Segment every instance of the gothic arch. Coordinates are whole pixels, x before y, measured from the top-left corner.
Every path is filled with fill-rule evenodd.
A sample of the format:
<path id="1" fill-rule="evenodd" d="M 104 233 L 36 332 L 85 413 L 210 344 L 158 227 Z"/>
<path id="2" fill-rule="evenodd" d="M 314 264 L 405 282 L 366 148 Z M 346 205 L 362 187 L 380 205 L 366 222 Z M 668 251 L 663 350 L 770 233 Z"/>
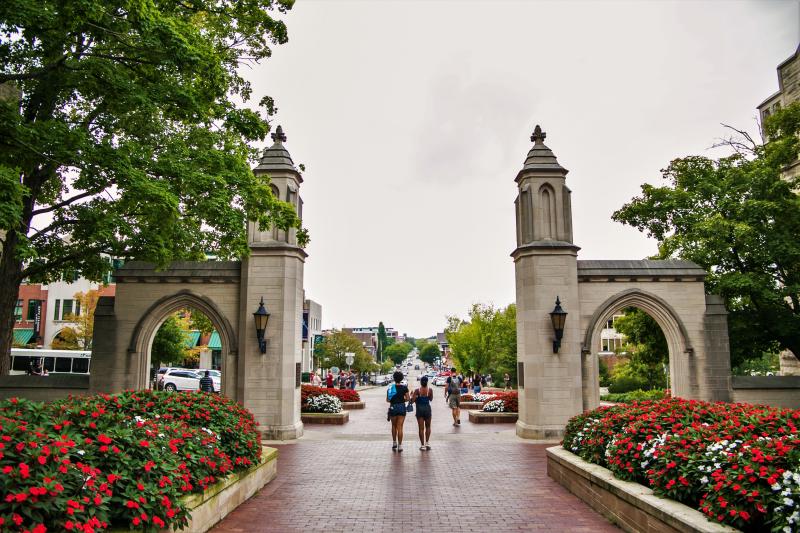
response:
<path id="1" fill-rule="evenodd" d="M 539 220 L 539 232 L 538 239 L 557 239 L 556 198 L 555 191 L 549 183 L 545 183 L 539 188 L 538 195 L 539 211 L 540 215 Z"/>
<path id="2" fill-rule="evenodd" d="M 183 289 L 174 294 L 162 297 L 151 305 L 142 315 L 132 333 L 128 349 L 128 355 L 133 359 L 137 373 L 136 381 L 139 388 L 147 388 L 149 384 L 150 350 L 156 333 L 167 317 L 176 311 L 189 307 L 197 309 L 206 315 L 212 323 L 219 334 L 222 346 L 222 367 L 223 375 L 227 372 L 226 365 L 227 355 L 237 355 L 236 334 L 230 322 L 213 301 L 202 295 Z"/>

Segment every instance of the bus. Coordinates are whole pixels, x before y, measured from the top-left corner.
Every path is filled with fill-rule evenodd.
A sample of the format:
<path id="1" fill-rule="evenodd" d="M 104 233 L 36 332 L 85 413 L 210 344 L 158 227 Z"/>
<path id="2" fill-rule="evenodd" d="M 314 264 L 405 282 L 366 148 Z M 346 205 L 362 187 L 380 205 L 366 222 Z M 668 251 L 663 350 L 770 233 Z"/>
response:
<path id="1" fill-rule="evenodd" d="M 31 368 L 39 363 L 41 367 L 50 374 L 90 374 L 91 351 L 63 350 L 27 349 L 11 348 L 11 356 L 10 375 L 23 375 L 28 373 Z"/>

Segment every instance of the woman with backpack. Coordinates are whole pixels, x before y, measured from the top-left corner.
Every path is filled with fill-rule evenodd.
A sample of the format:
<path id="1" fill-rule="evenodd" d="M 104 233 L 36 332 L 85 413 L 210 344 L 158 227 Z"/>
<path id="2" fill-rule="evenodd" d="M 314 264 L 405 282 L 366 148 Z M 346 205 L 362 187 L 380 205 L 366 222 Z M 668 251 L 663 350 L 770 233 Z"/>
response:
<path id="1" fill-rule="evenodd" d="M 402 452 L 403 430 L 406 414 L 406 403 L 409 399 L 409 391 L 407 386 L 400 384 L 405 376 L 399 371 L 395 371 L 393 375 L 394 382 L 387 391 L 387 402 L 390 404 L 388 412 L 388 417 L 391 422 L 391 430 L 393 442 L 392 451 Z"/>
<path id="2" fill-rule="evenodd" d="M 433 396 L 433 391 L 428 386 L 428 376 L 422 376 L 420 380 L 421 386 L 412 393 L 411 401 L 416 404 L 416 417 L 418 425 L 419 437 L 421 443 L 420 450 L 430 450 L 429 440 L 431 433 L 431 420 L 432 416 L 431 403 Z"/>

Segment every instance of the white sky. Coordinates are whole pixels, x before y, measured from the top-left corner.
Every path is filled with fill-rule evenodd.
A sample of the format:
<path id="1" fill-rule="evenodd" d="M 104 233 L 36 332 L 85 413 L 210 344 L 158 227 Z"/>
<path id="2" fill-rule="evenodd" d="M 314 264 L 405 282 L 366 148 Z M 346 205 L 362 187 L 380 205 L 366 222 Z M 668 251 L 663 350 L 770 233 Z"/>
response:
<path id="1" fill-rule="evenodd" d="M 548 134 L 546 143 L 570 172 L 566 182 L 573 192 L 574 237 L 582 259 L 639 259 L 657 252 L 655 245 L 636 230 L 611 221 L 611 214 L 638 193 L 641 182 L 660 183 L 660 171 L 675 157 L 704 153 L 724 132 L 721 121 L 757 133 L 755 106 L 778 89 L 775 66 L 793 53 L 800 39 L 800 3 L 792 1 L 455 2 L 299 1 L 286 17 L 290 43 L 275 48 L 273 57 L 245 74 L 253 83 L 256 103 L 265 93 L 275 97 L 293 161 L 307 165 L 303 187 L 304 222 L 311 236 L 305 273 L 306 296 L 322 304 L 324 328 L 384 324 L 419 338 L 443 330 L 446 314 L 464 316 L 473 302 L 491 302 L 501 307 L 514 301 L 514 265 L 509 255 L 515 247 L 514 178 L 531 146 L 530 133 L 538 122 Z"/>

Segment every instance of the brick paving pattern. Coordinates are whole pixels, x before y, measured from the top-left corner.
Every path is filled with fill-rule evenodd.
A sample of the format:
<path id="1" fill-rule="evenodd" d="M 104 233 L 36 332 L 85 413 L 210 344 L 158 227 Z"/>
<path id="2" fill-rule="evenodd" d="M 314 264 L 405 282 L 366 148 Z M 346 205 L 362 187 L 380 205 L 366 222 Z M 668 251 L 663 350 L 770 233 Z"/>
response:
<path id="1" fill-rule="evenodd" d="M 211 531 L 217 532 L 402 531 L 437 532 L 520 531 L 551 531 L 598 532 L 619 530 L 547 476 L 545 450 L 548 444 L 531 444 L 515 439 L 513 424 L 470 424 L 463 412 L 461 427 L 454 427 L 441 397 L 442 389 L 436 389 L 433 432 L 430 452 L 419 451 L 415 417 L 406 418 L 403 453 L 393 453 L 383 398 L 385 387 L 361 392 L 368 404 L 365 410 L 351 412 L 350 422 L 344 426 L 306 426 L 306 435 L 296 443 L 280 445 L 269 444 L 279 449 L 278 476 L 259 493 L 238 508 Z"/>

